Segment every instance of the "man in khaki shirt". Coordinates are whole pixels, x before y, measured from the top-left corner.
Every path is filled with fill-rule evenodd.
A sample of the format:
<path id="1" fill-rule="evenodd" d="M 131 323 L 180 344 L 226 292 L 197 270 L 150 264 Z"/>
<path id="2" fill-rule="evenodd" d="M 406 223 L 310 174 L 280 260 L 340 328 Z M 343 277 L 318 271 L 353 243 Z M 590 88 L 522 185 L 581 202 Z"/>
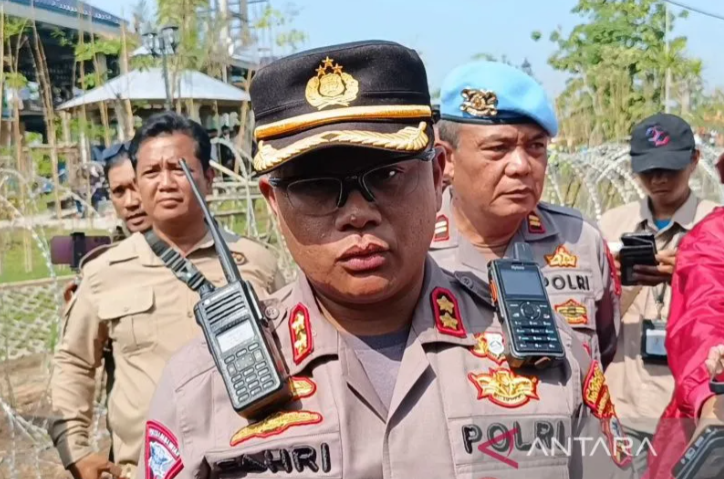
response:
<path id="1" fill-rule="evenodd" d="M 638 286 L 624 286 L 622 297 L 622 328 L 614 361 L 605 372 L 623 424 L 634 439 L 651 438 L 658 422 L 673 393 L 674 380 L 665 362 L 642 358 L 642 337 L 644 320 L 649 325 L 656 323 L 663 325 L 668 316 L 671 296 L 670 283 L 676 256 L 676 249 L 683 236 L 716 206 L 713 202 L 699 199 L 689 187 L 689 180 L 698 163 L 699 155 L 690 126 L 682 119 L 673 115 L 659 114 L 645 120 L 634 128 L 631 143 L 632 168 L 647 194 L 645 199 L 627 204 L 606 212 L 600 220 L 600 227 L 609 244 L 619 243 L 624 233 L 649 232 L 655 235 L 659 266 L 637 266 Z"/>
<path id="2" fill-rule="evenodd" d="M 97 479 L 104 471 L 120 477 L 132 477 L 141 450 L 145 415 L 161 371 L 172 354 L 200 333 L 192 310 L 200 296 L 175 276 L 152 251 L 142 233 L 136 233 L 85 265 L 81 285 L 66 309 L 61 341 L 55 357 L 51 388 L 54 418 L 48 428 L 64 464 L 77 479 Z M 199 125 L 173 113 L 166 112 L 150 118 L 134 138 L 130 151 L 135 165 L 137 183 L 144 209 L 152 220 L 153 231 L 189 259 L 209 281 L 217 285 L 226 283 L 211 238 L 207 233 L 202 213 L 179 166 L 179 159 L 186 158 L 203 193 L 209 192 L 213 175 L 209 162 L 210 142 Z M 109 398 L 108 423 L 111 431 L 114 463 L 94 452 L 90 444 L 96 372 L 105 342 L 111 341 L 115 366 L 115 381 Z M 259 243 L 227 234 L 226 241 L 243 276 L 253 283 L 262 297 L 283 285 L 274 256 Z"/>
<path id="3" fill-rule="evenodd" d="M 452 186 L 446 190 L 431 248 L 431 255 L 443 267 L 451 271 L 468 270 L 488 281 L 488 261 L 503 257 L 514 257 L 514 243 L 527 242 L 544 274 L 552 308 L 568 322 L 593 355 L 606 368 L 614 357 L 620 324 L 619 303 L 620 288 L 602 234 L 576 210 L 540 202 L 545 181 L 548 143 L 557 134 L 558 126 L 553 107 L 541 86 L 519 69 L 501 63 L 484 61 L 465 64 L 453 70 L 444 81 L 441 94 L 441 119 L 437 125 L 439 145 L 446 150 L 448 171 L 452 178 Z"/>
<path id="4" fill-rule="evenodd" d="M 150 479 L 298 477 L 391 478 L 631 478 L 630 460 L 617 445 L 620 429 L 599 362 L 592 361 L 567 324 L 559 323 L 567 357 L 561 366 L 540 370 L 511 368 L 506 359 L 501 325 L 494 315 L 486 285 L 470 273 L 449 274 L 426 255 L 441 200 L 444 156 L 433 147 L 429 91 L 424 65 L 415 51 L 391 42 L 362 42 L 323 48 L 287 57 L 258 70 L 251 91 L 259 149 L 253 164 L 262 177 L 259 186 L 278 218 L 287 244 L 303 275 L 262 305 L 278 343 L 295 392 L 292 401 L 251 421 L 235 413 L 204 338 L 195 339 L 172 358 L 163 374 L 148 414 L 145 446 L 138 477 Z M 237 365 L 247 379 L 234 386 L 242 395 L 268 380 L 266 370 Z M 252 338 L 240 345 L 251 350 L 257 346 Z"/>

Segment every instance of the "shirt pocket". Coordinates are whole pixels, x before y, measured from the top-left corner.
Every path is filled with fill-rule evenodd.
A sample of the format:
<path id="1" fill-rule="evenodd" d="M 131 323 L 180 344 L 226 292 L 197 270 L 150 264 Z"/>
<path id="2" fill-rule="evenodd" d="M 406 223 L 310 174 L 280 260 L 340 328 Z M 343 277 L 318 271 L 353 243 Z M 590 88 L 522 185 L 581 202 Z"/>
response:
<path id="1" fill-rule="evenodd" d="M 342 448 L 340 434 L 336 433 L 314 434 L 304 437 L 268 439 L 246 447 L 223 448 L 207 451 L 204 455 L 204 465 L 210 472 L 209 478 L 228 479 L 272 478 L 281 476 L 298 479 L 329 478 L 342 478 Z"/>
<path id="2" fill-rule="evenodd" d="M 154 291 L 150 286 L 142 289 L 138 288 L 115 291 L 113 295 L 105 296 L 99 299 L 98 316 L 100 320 L 109 322 L 109 334 L 114 343 L 119 346 L 122 353 L 132 355 L 153 348 L 157 343 L 157 327 L 154 315 Z"/>

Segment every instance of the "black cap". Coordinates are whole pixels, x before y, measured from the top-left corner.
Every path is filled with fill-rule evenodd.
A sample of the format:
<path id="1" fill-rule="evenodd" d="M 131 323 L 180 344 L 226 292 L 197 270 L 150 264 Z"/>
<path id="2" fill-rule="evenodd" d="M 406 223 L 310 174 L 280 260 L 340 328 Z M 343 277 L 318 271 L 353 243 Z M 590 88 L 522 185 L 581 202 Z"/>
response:
<path id="1" fill-rule="evenodd" d="M 655 169 L 676 170 L 682 170 L 691 164 L 693 153 L 696 147 L 694 136 L 690 125 L 679 116 L 668 114 L 656 114 L 644 120 L 635 127 L 632 134 L 630 155 L 632 159 L 632 169 L 634 173 L 641 173 Z"/>
<path id="2" fill-rule="evenodd" d="M 257 173 L 265 173 L 295 158 L 321 148 L 336 146 L 353 146 L 379 149 L 399 153 L 417 153 L 427 149 L 433 140 L 431 104 L 426 72 L 423 62 L 415 51 L 393 42 L 379 41 L 368 41 L 331 46 L 298 53 L 278 60 L 260 69 L 251 82 L 250 93 L 255 119 L 255 138 L 259 144 L 253 163 Z"/>

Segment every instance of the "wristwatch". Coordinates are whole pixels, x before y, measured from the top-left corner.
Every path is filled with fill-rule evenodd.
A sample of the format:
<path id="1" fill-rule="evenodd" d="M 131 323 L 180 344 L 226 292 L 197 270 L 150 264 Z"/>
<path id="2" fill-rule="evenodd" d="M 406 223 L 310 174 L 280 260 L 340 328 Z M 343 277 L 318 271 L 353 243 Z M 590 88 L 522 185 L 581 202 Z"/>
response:
<path id="1" fill-rule="evenodd" d="M 714 379 L 713 379 L 711 380 L 710 381 L 710 389 L 714 394 L 719 395 L 724 395 L 724 382 L 718 381 Z"/>

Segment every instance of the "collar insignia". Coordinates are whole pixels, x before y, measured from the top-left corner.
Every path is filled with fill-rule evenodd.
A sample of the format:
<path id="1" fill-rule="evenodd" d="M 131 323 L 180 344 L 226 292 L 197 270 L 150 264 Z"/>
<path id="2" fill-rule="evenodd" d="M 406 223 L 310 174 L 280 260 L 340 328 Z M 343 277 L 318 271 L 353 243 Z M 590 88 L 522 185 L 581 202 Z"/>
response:
<path id="1" fill-rule="evenodd" d="M 577 256 L 573 254 L 563 245 L 559 245 L 553 254 L 545 255 L 545 259 L 547 264 L 552 267 L 569 268 L 576 268 L 578 259 Z"/>
<path id="2" fill-rule="evenodd" d="M 591 410 L 594 416 L 600 419 L 603 431 L 609 442 L 609 447 L 612 452 L 612 459 L 619 467 L 626 467 L 632 461 L 631 452 L 626 445 L 629 440 L 624 440 L 625 436 L 624 432 L 615 410 L 608 387 L 605 381 L 605 376 L 599 362 L 594 360 L 591 364 L 583 387 L 583 400 Z"/>
<path id="3" fill-rule="evenodd" d="M 293 396 L 292 400 L 298 400 L 304 398 L 310 397 L 315 393 L 317 388 L 315 383 L 309 378 L 305 377 L 293 377 L 289 380 L 291 381 L 291 388 Z"/>
<path id="4" fill-rule="evenodd" d="M 302 410 L 297 411 L 283 411 L 277 412 L 271 415 L 259 422 L 248 425 L 240 429 L 231 439 L 230 444 L 233 447 L 253 438 L 266 438 L 280 434 L 293 427 L 320 423 L 323 419 L 320 413 Z"/>
<path id="5" fill-rule="evenodd" d="M 446 241 L 450 239 L 449 225 L 449 221 L 447 216 L 443 214 L 439 214 L 436 221 L 435 226 L 435 232 L 433 238 L 433 242 L 439 242 Z"/>
<path id="6" fill-rule="evenodd" d="M 357 80 L 353 78 L 350 74 L 343 72 L 343 68 L 339 63 L 335 63 L 333 59 L 326 57 L 320 64 L 319 68 L 316 69 L 317 74 L 308 81 L 306 88 L 305 95 L 308 102 L 319 110 L 321 110 L 329 106 L 349 106 L 349 103 L 356 99 L 359 89 L 359 85 Z"/>
<path id="7" fill-rule="evenodd" d="M 565 318 L 570 325 L 579 325 L 588 323 L 587 308 L 582 304 L 570 298 L 568 301 L 554 306 L 555 311 Z"/>
<path id="8" fill-rule="evenodd" d="M 495 404 L 507 408 L 517 408 L 523 406 L 532 400 L 540 400 L 537 392 L 538 378 L 517 375 L 509 369 L 503 368 L 498 369 L 492 369 L 487 373 L 476 374 L 470 373 L 468 377 L 475 387 L 477 391 L 477 399 L 488 399 Z"/>
<path id="9" fill-rule="evenodd" d="M 530 213 L 528 217 L 528 229 L 529 233 L 536 234 L 545 234 L 546 230 L 539 216 L 535 213 Z"/>
<path id="10" fill-rule="evenodd" d="M 310 323 L 309 311 L 302 303 L 298 303 L 293 309 L 289 320 L 290 338 L 292 344 L 293 358 L 295 364 L 301 363 L 313 350 L 313 344 L 312 333 Z"/>
<path id="11" fill-rule="evenodd" d="M 435 323 L 438 331 L 444 334 L 464 338 L 467 334 L 462 321 L 456 297 L 448 290 L 440 287 L 434 289 L 431 295 L 431 301 L 435 319 Z"/>
<path id="12" fill-rule="evenodd" d="M 504 338 L 502 334 L 498 333 L 487 332 L 485 333 L 479 333 L 475 334 L 475 339 L 477 340 L 477 344 L 471 350 L 474 355 L 481 358 L 487 358 L 495 362 L 500 366 L 506 360 L 504 353 L 505 349 L 504 344 Z"/>
<path id="13" fill-rule="evenodd" d="M 483 117 L 496 116 L 498 112 L 497 108 L 498 102 L 497 96 L 493 91 L 466 88 L 461 91 L 461 94 L 464 100 L 460 108 L 464 112 L 476 117 Z"/>

